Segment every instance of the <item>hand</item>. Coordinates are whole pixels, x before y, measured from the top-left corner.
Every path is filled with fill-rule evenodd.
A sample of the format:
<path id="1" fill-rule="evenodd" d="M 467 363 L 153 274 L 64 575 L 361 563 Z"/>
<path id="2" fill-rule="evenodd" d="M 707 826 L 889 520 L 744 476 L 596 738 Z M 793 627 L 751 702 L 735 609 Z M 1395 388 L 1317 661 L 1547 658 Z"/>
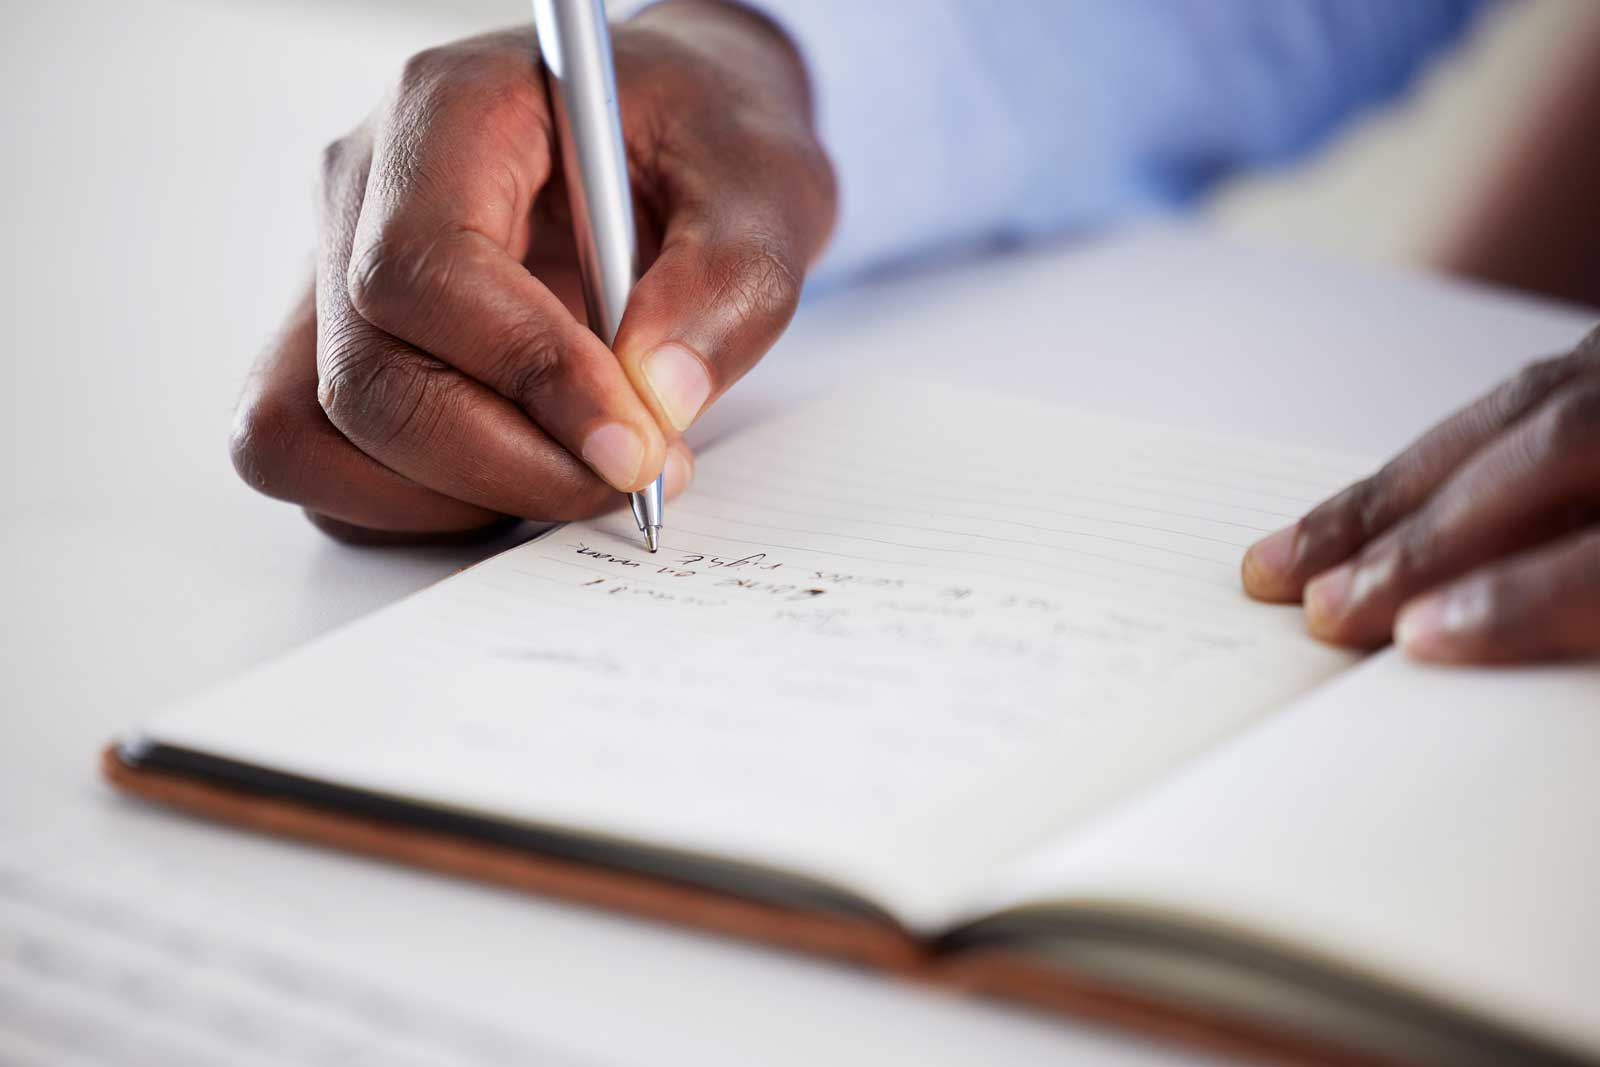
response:
<path id="1" fill-rule="evenodd" d="M 1393 638 L 1406 652 L 1421 659 L 1462 662 L 1502 662 L 1600 655 L 1600 330 L 1594 331 L 1570 355 L 1532 365 L 1477 402 L 1439 424 L 1375 474 L 1323 503 L 1294 525 L 1251 546 L 1242 564 L 1244 586 L 1255 597 L 1276 601 L 1303 599 L 1310 632 L 1333 643 L 1370 648 Z"/>
<path id="2" fill-rule="evenodd" d="M 395 91 L 368 122 L 325 152 L 316 283 L 255 368 L 240 404 L 231 448 L 236 469 L 257 490 L 301 504 L 325 530 L 363 539 L 476 531 L 512 516 L 540 520 L 578 519 L 618 504 L 616 493 L 643 488 L 664 470 L 669 494 L 686 485 L 693 461 L 677 435 L 763 355 L 793 315 L 804 270 L 819 252 L 832 224 L 835 197 L 831 169 L 813 134 L 806 73 L 778 29 L 738 6 L 705 0 L 679 0 L 654 6 L 614 31 L 615 63 L 645 271 L 631 298 L 612 353 L 586 328 L 565 193 L 532 28 L 479 37 L 422 53 L 409 61 Z"/>

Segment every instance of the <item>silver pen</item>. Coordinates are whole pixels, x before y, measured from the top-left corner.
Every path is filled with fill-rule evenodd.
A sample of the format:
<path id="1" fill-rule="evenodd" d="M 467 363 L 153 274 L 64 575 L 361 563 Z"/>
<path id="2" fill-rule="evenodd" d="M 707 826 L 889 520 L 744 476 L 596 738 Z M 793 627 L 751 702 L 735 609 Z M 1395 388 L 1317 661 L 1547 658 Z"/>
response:
<path id="1" fill-rule="evenodd" d="M 610 39 L 603 0 L 532 0 L 537 40 L 555 121 L 570 204 L 588 324 L 607 346 L 613 346 L 630 291 L 638 277 L 638 250 Z M 659 476 L 649 488 L 629 495 L 633 514 L 650 552 L 658 551 L 663 509 L 663 479 Z"/>

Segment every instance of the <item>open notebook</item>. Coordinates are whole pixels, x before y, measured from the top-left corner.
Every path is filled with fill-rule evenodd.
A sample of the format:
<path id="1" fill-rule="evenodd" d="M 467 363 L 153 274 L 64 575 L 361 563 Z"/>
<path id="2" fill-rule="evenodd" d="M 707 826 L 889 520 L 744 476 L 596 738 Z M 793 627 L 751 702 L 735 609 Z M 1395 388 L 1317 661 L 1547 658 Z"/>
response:
<path id="1" fill-rule="evenodd" d="M 1362 662 L 1306 638 L 1296 609 L 1249 602 L 1236 579 L 1243 547 L 1371 466 L 1360 459 L 1162 428 L 973 391 L 898 385 L 848 390 L 723 442 L 702 456 L 693 489 L 672 505 L 662 553 L 644 554 L 625 513 L 556 529 L 161 715 L 108 754 L 106 772 L 122 786 L 211 816 L 802 948 L 1229 1047 L 1305 1059 L 1468 1063 L 1577 1062 L 1600 1054 L 1600 719 L 1600 673 L 1585 669 L 1490 674 L 1411 668 L 1387 653 Z"/>

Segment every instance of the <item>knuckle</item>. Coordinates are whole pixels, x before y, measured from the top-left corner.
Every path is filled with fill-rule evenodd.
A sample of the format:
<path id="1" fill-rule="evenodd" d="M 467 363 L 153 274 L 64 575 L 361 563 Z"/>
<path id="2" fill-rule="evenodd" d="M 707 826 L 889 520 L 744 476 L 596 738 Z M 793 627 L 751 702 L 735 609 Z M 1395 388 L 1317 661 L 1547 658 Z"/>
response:
<path id="1" fill-rule="evenodd" d="M 809 136 L 796 146 L 797 168 L 820 193 L 824 202 L 831 206 L 837 201 L 838 185 L 837 173 L 831 157 L 819 142 Z"/>
<path id="2" fill-rule="evenodd" d="M 335 181 L 365 155 L 365 146 L 357 131 L 343 135 L 325 145 L 321 151 L 319 163 L 319 172 L 324 188 L 331 186 Z"/>
<path id="3" fill-rule="evenodd" d="M 823 146 L 809 135 L 787 139 L 780 158 L 781 172 L 791 177 L 793 217 L 800 219 L 812 242 L 811 256 L 820 251 L 836 220 L 838 205 L 838 178 L 831 158 Z"/>
<path id="4" fill-rule="evenodd" d="M 319 174 L 324 191 L 331 186 L 337 176 L 341 174 L 351 151 L 347 138 L 339 138 L 329 143 L 323 148 L 320 157 Z"/>
<path id="5" fill-rule="evenodd" d="M 1600 369 L 1600 327 L 1596 327 L 1579 342 L 1570 358 L 1586 369 Z"/>
<path id="6" fill-rule="evenodd" d="M 398 297 L 398 291 L 402 283 L 397 277 L 401 270 L 398 261 L 400 253 L 390 238 L 380 237 L 353 251 L 346 274 L 347 294 L 355 311 L 364 318 L 375 323 L 382 318 L 385 307 Z"/>
<path id="7" fill-rule="evenodd" d="M 315 192 L 325 228 L 332 220 L 357 212 L 366 193 L 366 179 L 371 167 L 371 141 L 362 129 L 330 143 L 322 151 L 322 163 L 318 166 Z"/>
<path id="8" fill-rule="evenodd" d="M 347 435 L 356 438 L 363 427 L 363 405 L 356 400 L 369 373 L 363 358 L 346 350 L 329 359 L 319 374 L 317 397 L 319 406 L 333 425 Z"/>
<path id="9" fill-rule="evenodd" d="M 1349 489 L 1316 506 L 1301 519 L 1297 538 L 1296 567 L 1319 568 L 1334 560 L 1350 541 L 1346 534 L 1349 522 L 1345 506 Z"/>
<path id="10" fill-rule="evenodd" d="M 1350 535 L 1363 540 L 1377 535 L 1389 525 L 1393 498 L 1390 488 L 1394 481 L 1392 461 L 1372 475 L 1360 481 L 1353 487 L 1350 521 Z"/>
<path id="11" fill-rule="evenodd" d="M 331 142 L 322 149 L 316 182 L 316 194 L 325 216 L 329 213 L 357 205 L 363 192 L 370 160 L 370 145 L 363 130 L 358 130 Z"/>
<path id="12" fill-rule="evenodd" d="M 1557 455 L 1591 446 L 1600 438 L 1600 382 L 1562 390 L 1549 400 L 1541 410 L 1537 419 L 1535 436 L 1544 455 Z"/>
<path id="13" fill-rule="evenodd" d="M 1529 363 L 1490 394 L 1490 407 L 1493 421 L 1500 423 L 1511 421 L 1532 409 L 1572 373 L 1573 357 L 1569 355 L 1547 358 Z"/>
<path id="14" fill-rule="evenodd" d="M 504 354 L 495 361 L 501 369 L 499 376 L 505 383 L 505 395 L 527 412 L 542 408 L 555 395 L 562 362 L 562 344 L 554 328 L 536 327 L 531 331 L 519 330 L 500 346 Z"/>
<path id="15" fill-rule="evenodd" d="M 809 168 L 817 193 L 822 221 L 812 255 L 813 259 L 820 254 L 824 245 L 837 224 L 839 208 L 839 181 L 831 156 L 818 144 L 813 143 L 807 155 Z"/>
<path id="16" fill-rule="evenodd" d="M 380 328 L 390 329 L 408 315 L 429 313 L 449 287 L 455 264 L 447 253 L 450 242 L 448 233 L 435 234 L 424 240 L 411 239 L 390 233 L 381 233 L 354 251 L 346 275 L 347 293 L 353 307 L 360 316 Z"/>
<path id="17" fill-rule="evenodd" d="M 540 99 L 534 87 L 536 83 L 527 79 L 524 67 L 519 63 L 508 68 L 492 59 L 476 67 L 472 82 L 463 86 L 470 98 L 470 106 L 481 126 L 492 131 L 524 130 L 542 125 Z"/>
<path id="18" fill-rule="evenodd" d="M 361 323 L 347 319 L 334 326 L 319 340 L 317 401 L 324 413 L 336 427 L 341 427 L 341 417 L 351 404 L 351 394 L 360 386 L 360 380 L 369 373 L 367 363 L 376 356 L 368 341 L 368 331 Z"/>
<path id="19" fill-rule="evenodd" d="M 299 482 L 300 460 L 305 422 L 296 405 L 289 398 L 259 389 L 244 397 L 235 413 L 229 440 L 229 456 L 235 471 L 244 482 L 265 495 L 280 498 L 292 498 Z"/>
<path id="20" fill-rule="evenodd" d="M 1301 521 L 1297 544 L 1295 567 L 1310 573 L 1351 558 L 1355 553 L 1362 566 L 1390 566 L 1389 553 L 1403 532 L 1390 531 L 1398 517 L 1396 488 L 1401 479 L 1394 460 L 1377 472 L 1357 482 L 1311 510 Z"/>
<path id="21" fill-rule="evenodd" d="M 424 360 L 350 345 L 348 354 L 341 353 L 329 360 L 319 380 L 318 401 L 332 424 L 353 441 L 371 447 L 383 448 L 403 438 L 425 444 L 436 430 L 443 414 L 442 394 L 445 375 Z"/>
<path id="22" fill-rule="evenodd" d="M 1363 610 L 1374 605 L 1397 606 L 1431 581 L 1439 560 L 1439 543 L 1431 526 L 1424 519 L 1414 519 L 1368 546 L 1353 558 L 1354 574 L 1351 594 L 1352 604 Z"/>
<path id="23" fill-rule="evenodd" d="M 538 81 L 527 76 L 526 58 L 520 47 L 508 47 L 490 38 L 476 38 L 423 50 L 410 57 L 402 67 L 396 99 L 396 116 L 425 123 L 428 117 L 453 104 L 461 107 L 451 113 L 484 129 L 526 128 L 527 120 L 538 121 L 543 97 Z"/>
<path id="24" fill-rule="evenodd" d="M 421 91 L 426 92 L 446 76 L 455 66 L 457 56 L 454 48 L 448 44 L 425 49 L 407 58 L 402 66 L 399 84 L 402 95 Z"/>
<path id="25" fill-rule="evenodd" d="M 1306 535 L 1320 545 L 1347 547 L 1360 543 L 1375 533 L 1385 511 L 1387 496 L 1381 471 L 1354 483 L 1311 511 L 1304 520 Z"/>
<path id="26" fill-rule="evenodd" d="M 1407 587 L 1432 571 L 1439 556 L 1439 542 L 1434 524 L 1424 515 L 1404 524 L 1398 531 L 1382 555 L 1380 573 L 1385 580 L 1382 584 L 1392 587 Z"/>

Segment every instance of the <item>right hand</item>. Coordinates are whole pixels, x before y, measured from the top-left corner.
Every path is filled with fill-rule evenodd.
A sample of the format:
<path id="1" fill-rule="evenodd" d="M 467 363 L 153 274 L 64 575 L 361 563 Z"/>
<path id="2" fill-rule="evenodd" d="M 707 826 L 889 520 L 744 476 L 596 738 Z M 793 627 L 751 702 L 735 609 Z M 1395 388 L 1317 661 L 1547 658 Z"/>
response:
<path id="1" fill-rule="evenodd" d="M 301 504 L 321 527 L 340 536 L 364 540 L 472 533 L 510 517 L 549 521 L 585 517 L 617 505 L 616 493 L 642 489 L 664 470 L 669 495 L 687 484 L 693 460 L 677 436 L 769 348 L 793 315 L 804 270 L 824 245 L 836 209 L 832 173 L 811 126 L 808 86 L 800 59 L 776 27 L 738 6 L 709 0 L 667 0 L 614 29 L 615 64 L 645 272 L 631 297 L 612 353 L 584 325 L 575 256 L 550 115 L 531 28 L 479 37 L 422 53 L 408 63 L 395 92 L 367 123 L 324 153 L 321 234 L 315 283 L 249 378 L 237 415 L 231 453 L 241 477 L 266 494 Z"/>

